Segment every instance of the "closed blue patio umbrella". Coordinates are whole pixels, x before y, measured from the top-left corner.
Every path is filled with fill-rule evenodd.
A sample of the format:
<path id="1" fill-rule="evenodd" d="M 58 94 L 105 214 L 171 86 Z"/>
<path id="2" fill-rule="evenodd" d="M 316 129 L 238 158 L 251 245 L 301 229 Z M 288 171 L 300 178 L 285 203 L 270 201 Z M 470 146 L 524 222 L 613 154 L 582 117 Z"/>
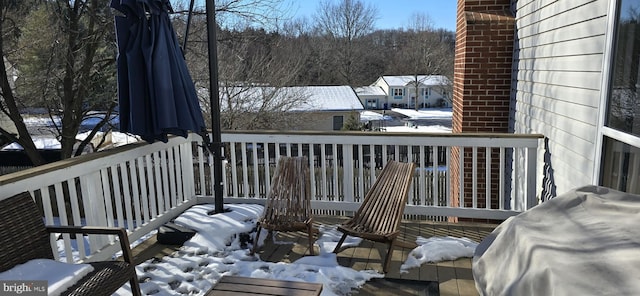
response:
<path id="1" fill-rule="evenodd" d="M 172 11 L 169 0 L 111 0 L 111 7 L 116 10 L 116 36 L 118 47 L 117 67 L 118 71 L 118 93 L 120 108 L 120 130 L 139 135 L 147 142 L 162 141 L 166 142 L 168 134 L 172 134 L 186 137 L 189 131 L 199 133 L 207 144 L 207 148 L 213 154 L 214 174 L 215 213 L 223 213 L 222 176 L 222 148 L 219 118 L 219 105 L 217 57 L 215 27 L 215 0 L 206 0 L 207 26 L 208 35 L 210 82 L 209 89 L 211 110 L 212 138 L 208 138 L 204 121 L 195 88 L 185 62 L 183 53 L 169 19 L 168 11 Z"/>
<path id="2" fill-rule="evenodd" d="M 195 87 L 186 65 L 183 53 L 170 21 L 168 13 L 171 9 L 169 0 L 112 0 L 111 7 L 119 12 L 115 17 L 118 52 L 117 68 L 118 74 L 118 92 L 120 111 L 120 130 L 138 135 L 147 142 L 161 141 L 166 142 L 169 134 L 186 137 L 189 131 L 204 134 L 206 129 Z"/>

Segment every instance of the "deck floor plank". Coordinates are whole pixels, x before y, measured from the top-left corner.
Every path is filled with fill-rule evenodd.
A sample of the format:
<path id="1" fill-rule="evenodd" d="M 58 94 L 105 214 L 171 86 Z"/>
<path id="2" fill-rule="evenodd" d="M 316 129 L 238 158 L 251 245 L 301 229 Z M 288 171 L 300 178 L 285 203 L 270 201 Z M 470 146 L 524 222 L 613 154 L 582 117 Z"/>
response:
<path id="1" fill-rule="evenodd" d="M 442 236 L 465 237 L 478 242 L 488 235 L 497 226 L 496 224 L 463 222 L 456 223 L 423 221 L 412 221 L 403 221 L 398 239 L 400 243 L 394 248 L 387 278 L 394 279 L 428 281 L 439 281 L 440 295 L 478 296 L 471 272 L 471 258 L 463 258 L 452 261 L 445 261 L 437 263 L 426 263 L 417 268 L 409 269 L 407 273 L 400 273 L 400 267 L 406 260 L 419 235 L 423 237 Z M 309 256 L 307 234 L 303 232 L 277 233 L 276 239 L 277 243 L 269 242 L 257 252 L 262 260 L 272 262 L 292 262 L 304 256 Z M 350 267 L 357 270 L 373 269 L 378 271 L 382 271 L 382 258 L 388 249 L 385 244 L 363 240 L 359 246 L 343 249 L 338 255 L 338 263 L 343 266 Z M 142 262 L 147 258 L 163 258 L 179 248 L 175 246 L 162 246 L 154 240 L 149 241 L 133 249 L 136 262 Z M 371 283 L 364 286 L 356 295 L 360 296 L 373 295 L 393 295 L 399 291 L 393 288 Z M 314 227 L 318 228 L 322 225 L 336 225 L 347 219 L 346 217 L 331 217 L 319 216 L 314 218 Z M 316 245 L 314 251 L 317 255 L 319 250 Z"/>

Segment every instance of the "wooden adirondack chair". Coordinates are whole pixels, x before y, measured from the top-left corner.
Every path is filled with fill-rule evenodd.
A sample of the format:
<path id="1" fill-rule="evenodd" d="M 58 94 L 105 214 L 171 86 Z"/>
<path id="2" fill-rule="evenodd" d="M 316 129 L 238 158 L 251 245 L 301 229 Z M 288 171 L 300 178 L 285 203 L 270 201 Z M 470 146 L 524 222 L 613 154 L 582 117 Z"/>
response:
<path id="1" fill-rule="evenodd" d="M 252 254 L 256 252 L 260 234 L 262 228 L 268 229 L 271 236 L 274 231 L 292 232 L 293 231 L 306 231 L 308 234 L 310 255 L 314 254 L 313 248 L 312 219 L 310 200 L 310 175 L 307 157 L 290 157 L 282 156 L 279 160 L 272 180 L 263 215 L 259 221 L 254 246 L 252 250 Z"/>
<path id="2" fill-rule="evenodd" d="M 377 242 L 382 242 L 388 244 L 388 250 L 383 265 L 383 272 L 387 272 L 394 244 L 399 232 L 399 226 L 406 204 L 408 196 L 408 192 L 412 182 L 415 166 L 413 163 L 404 163 L 398 162 L 391 160 L 384 168 L 373 185 L 367 193 L 362 204 L 351 219 L 345 222 L 336 229 L 344 233 L 333 252 L 338 253 L 344 241 L 348 235 L 354 236 Z"/>

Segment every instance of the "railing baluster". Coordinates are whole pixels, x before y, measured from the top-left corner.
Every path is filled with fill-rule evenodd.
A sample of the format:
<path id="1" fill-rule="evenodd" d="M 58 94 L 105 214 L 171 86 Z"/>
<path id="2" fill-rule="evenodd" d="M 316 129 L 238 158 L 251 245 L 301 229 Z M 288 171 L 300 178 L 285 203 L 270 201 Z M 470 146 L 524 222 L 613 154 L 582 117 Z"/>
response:
<path id="1" fill-rule="evenodd" d="M 237 166 L 237 155 L 235 147 L 239 144 L 235 142 L 232 142 L 230 146 L 233 149 L 230 149 L 231 159 L 230 157 L 231 171 L 232 181 L 230 185 L 232 188 L 232 196 L 236 197 L 240 196 L 239 192 L 239 188 Z"/>
<path id="2" fill-rule="evenodd" d="M 505 163 L 505 156 L 506 156 L 504 147 L 500 147 L 500 158 L 499 175 L 498 182 L 499 192 L 498 196 L 499 196 L 498 200 L 499 204 L 498 208 L 502 210 L 505 209 L 504 200 L 505 202 L 505 190 L 504 183 L 506 182 L 505 177 L 504 171 Z"/>
<path id="3" fill-rule="evenodd" d="M 137 160 L 137 165 L 139 172 L 140 188 L 140 192 L 141 209 L 143 216 L 143 223 L 148 223 L 150 219 L 149 208 L 149 196 L 147 192 L 147 186 L 148 182 L 145 174 L 147 169 L 146 164 L 144 157 L 138 157 Z"/>
<path id="4" fill-rule="evenodd" d="M 167 167 L 167 152 L 168 151 L 164 150 L 159 151 L 160 155 L 160 166 L 162 174 L 163 194 L 161 195 L 162 201 L 164 205 L 164 210 L 163 212 L 167 211 L 172 208 L 170 203 L 172 195 L 171 191 L 169 189 L 170 185 L 169 178 L 169 173 Z"/>
<path id="5" fill-rule="evenodd" d="M 59 225 L 67 226 L 69 225 L 67 217 L 66 205 L 65 201 L 62 187 L 62 183 L 54 183 L 54 189 L 56 201 L 58 212 Z M 72 249 L 70 239 L 70 234 L 62 234 L 65 253 L 68 257 L 66 259 L 67 263 L 73 263 L 73 257 L 68 255 L 72 254 Z M 69 182 L 67 179 L 67 185 Z"/>
<path id="6" fill-rule="evenodd" d="M 450 146 L 446 146 L 446 165 L 447 163 L 445 174 L 446 172 L 446 194 L 445 198 L 446 202 L 445 206 L 452 206 L 451 199 L 451 182 L 450 178 L 451 174 L 450 166 L 452 166 L 451 159 L 452 150 Z"/>
<path id="7" fill-rule="evenodd" d="M 176 175 L 176 167 L 174 151 L 172 148 L 167 149 L 168 166 L 169 184 L 171 201 L 167 208 L 173 207 L 177 205 L 177 199 L 178 193 Z"/>
<path id="8" fill-rule="evenodd" d="M 478 183 L 477 177 L 478 171 L 478 150 L 477 146 L 473 146 L 472 149 L 472 208 L 476 208 L 478 207 L 477 202 L 478 204 L 478 186 L 477 181 Z"/>
<path id="9" fill-rule="evenodd" d="M 439 186 L 438 186 L 440 178 L 440 172 L 439 167 L 438 154 L 439 146 L 431 146 L 432 152 L 432 175 L 431 173 L 432 179 L 432 201 L 431 205 L 438 205 L 439 195 Z"/>
<path id="10" fill-rule="evenodd" d="M 464 196 L 465 188 L 464 183 L 465 185 L 464 178 L 464 158 L 466 157 L 465 152 L 465 147 L 463 146 L 459 146 L 459 155 L 458 159 L 459 173 L 458 175 L 459 179 L 459 198 L 458 196 L 459 203 L 459 207 L 464 208 L 466 207 L 464 201 Z"/>
<path id="11" fill-rule="evenodd" d="M 138 174 L 137 163 L 136 159 L 130 160 L 129 173 L 131 184 L 132 191 L 131 198 L 133 199 L 134 213 L 134 222 L 138 225 L 140 225 L 142 221 L 139 190 L 138 181 Z"/>
<path id="12" fill-rule="evenodd" d="M 82 219 L 80 213 L 81 209 L 79 204 L 77 190 L 75 184 L 75 177 L 72 183 L 68 184 L 68 188 L 70 196 L 71 206 L 73 221 L 73 226 L 82 226 Z M 103 193 L 105 196 L 105 205 L 107 217 L 107 226 L 113 226 L 113 218 L 111 200 L 108 196 L 110 196 L 108 192 L 104 193 L 104 186 L 103 188 Z M 82 260 L 86 258 L 86 251 L 83 236 L 76 236 L 76 244 L 78 248 L 78 254 L 80 259 Z M 107 170 L 103 169 L 100 172 L 102 183 L 107 179 L 102 173 Z"/>
<path id="13" fill-rule="evenodd" d="M 313 201 L 317 199 L 316 181 L 316 177 L 315 173 L 316 169 L 315 162 L 316 161 L 315 156 L 315 148 L 313 143 L 309 144 L 309 157 L 310 179 L 310 185 L 311 183 L 310 193 Z"/>
<path id="14" fill-rule="evenodd" d="M 128 161 L 121 166 L 123 194 L 122 196 L 124 200 L 125 211 L 125 215 L 126 229 L 129 230 L 134 230 L 134 223 L 133 225 L 135 219 L 133 215 L 132 202 L 131 192 L 130 187 L 130 178 L 129 171 L 128 167 L 130 166 L 130 162 Z"/>
<path id="15" fill-rule="evenodd" d="M 327 161 L 326 150 L 325 144 L 321 144 L 321 152 L 322 166 L 321 164 L 322 171 L 321 169 L 322 181 L 321 185 L 322 193 L 322 200 L 326 201 L 327 199 L 328 201 L 328 192 L 327 194 L 328 189 L 327 178 L 326 173 L 327 175 L 327 169 L 326 165 Z"/>
<path id="16" fill-rule="evenodd" d="M 162 152 L 158 151 L 153 154 L 154 167 L 156 184 L 156 196 L 154 197 L 157 201 L 158 207 L 158 215 L 165 213 L 165 205 L 166 205 L 165 201 L 168 194 L 167 185 L 165 178 L 165 172 L 163 166 Z"/>
<path id="17" fill-rule="evenodd" d="M 386 166 L 388 159 L 388 145 L 382 145 L 382 167 Z M 375 179 L 374 180 L 375 182 Z"/>
<path id="18" fill-rule="evenodd" d="M 265 183 L 266 185 L 265 198 L 267 197 L 266 194 L 268 194 L 268 190 L 271 186 L 270 184 L 271 180 L 270 169 L 270 148 L 269 143 L 265 142 L 263 145 L 264 149 L 265 165 L 264 164 L 265 176 Z"/>
<path id="19" fill-rule="evenodd" d="M 247 143 L 242 143 L 240 146 L 240 150 L 242 154 L 241 156 L 242 160 L 242 196 L 245 197 L 249 197 L 249 172 L 247 168 Z"/>
<path id="20" fill-rule="evenodd" d="M 200 187 L 199 186 L 200 190 L 199 194 L 203 196 L 207 195 L 206 185 L 205 178 L 205 167 L 204 169 L 205 161 L 205 157 L 204 159 L 205 152 L 204 145 L 199 144 L 195 146 L 195 147 L 198 157 L 198 175 Z M 213 195 L 213 191 L 211 191 L 211 195 Z"/>
<path id="21" fill-rule="evenodd" d="M 158 183 L 154 176 L 154 172 L 155 166 L 154 166 L 152 158 L 150 154 L 146 154 L 145 157 L 145 165 L 147 173 L 147 178 L 146 178 L 149 190 L 149 194 L 148 198 L 151 218 L 155 218 L 157 216 L 156 195 L 155 189 Z M 204 181 L 201 185 L 204 186 Z"/>
<path id="22" fill-rule="evenodd" d="M 97 171 L 80 176 L 80 183 L 84 186 L 81 186 L 84 207 L 87 223 L 90 226 L 97 226 L 106 225 L 105 202 L 102 194 L 101 193 L 100 177 Z M 94 252 L 97 250 L 113 241 L 113 238 L 103 235 L 90 235 L 89 240 L 91 251 Z"/>
<path id="23" fill-rule="evenodd" d="M 176 205 L 181 204 L 185 199 L 186 193 L 189 189 L 189 185 L 192 181 L 184 171 L 185 160 L 182 156 L 183 152 L 182 145 L 178 145 L 172 149 L 174 154 L 173 157 L 174 161 L 176 185 Z"/>
<path id="24" fill-rule="evenodd" d="M 358 167 L 358 183 L 357 192 L 354 196 L 354 199 L 357 195 L 359 201 L 362 201 L 364 196 L 364 175 L 365 163 L 364 149 L 363 145 L 357 145 L 358 149 L 359 160 Z M 371 159 L 371 153 L 370 155 L 369 153 L 370 157 Z"/>
<path id="25" fill-rule="evenodd" d="M 111 166 L 110 168 L 113 187 L 113 194 L 115 201 L 116 209 L 117 223 L 117 227 L 125 227 L 124 224 L 125 219 L 124 215 L 123 206 L 122 201 L 123 203 L 123 198 L 120 186 L 120 181 L 119 166 Z"/>
<path id="26" fill-rule="evenodd" d="M 108 175 L 108 168 L 104 168 L 100 170 L 100 174 L 102 186 L 102 191 L 104 196 L 105 204 L 107 219 L 107 227 L 114 227 L 114 218 L 113 213 L 114 209 L 113 206 L 112 197 Z M 74 221 L 74 225 L 79 226 L 80 221 L 79 204 L 77 200 L 77 193 L 76 186 L 69 186 L 70 191 L 72 200 L 72 207 L 78 210 L 74 210 L 74 220 L 78 221 Z M 74 205 L 74 198 L 75 202 L 76 205 Z"/>
<path id="27" fill-rule="evenodd" d="M 354 164 L 353 145 L 342 144 L 343 158 L 343 166 L 342 164 L 343 172 L 342 176 L 343 188 L 343 192 L 344 196 L 342 200 L 351 202 L 354 201 L 354 195 L 355 187 L 353 183 L 353 178 L 354 174 L 353 170 L 354 168 Z M 335 168 L 339 167 L 336 163 Z"/>
<path id="28" fill-rule="evenodd" d="M 490 147 L 485 147 L 486 154 L 485 157 L 485 208 L 490 210 L 491 206 L 491 152 L 492 152 Z"/>
<path id="29" fill-rule="evenodd" d="M 332 161 L 333 175 L 332 179 L 333 197 L 332 201 L 338 201 L 339 199 L 338 185 L 339 175 L 339 169 L 338 171 L 339 166 L 339 162 L 337 150 L 337 144 L 332 144 L 332 154 L 333 163 Z"/>
<path id="30" fill-rule="evenodd" d="M 260 190 L 259 173 L 258 152 L 258 147 L 256 142 L 251 142 L 252 148 L 252 153 L 253 173 L 254 179 L 253 177 L 254 194 L 253 198 L 258 198 L 260 195 Z"/>

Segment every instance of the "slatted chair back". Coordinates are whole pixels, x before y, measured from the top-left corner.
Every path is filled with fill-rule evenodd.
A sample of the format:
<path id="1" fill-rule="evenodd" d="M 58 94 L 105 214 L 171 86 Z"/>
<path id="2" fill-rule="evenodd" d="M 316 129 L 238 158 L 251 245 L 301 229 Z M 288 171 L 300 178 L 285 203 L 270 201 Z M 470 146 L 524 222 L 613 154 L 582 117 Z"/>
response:
<path id="1" fill-rule="evenodd" d="M 294 231 L 299 229 L 301 223 L 306 225 L 307 221 L 311 216 L 310 195 L 310 177 L 307 157 L 288 157 L 284 156 L 279 159 L 273 178 L 272 177 L 271 186 L 265 206 L 265 210 L 262 221 L 264 227 L 271 226 L 281 231 Z"/>
<path id="2" fill-rule="evenodd" d="M 339 252 L 342 244 L 347 235 L 357 236 L 366 239 L 389 244 L 389 250 L 382 270 L 387 271 L 391 252 L 396 238 L 399 233 L 399 227 L 404 210 L 406 206 L 408 195 L 413 179 L 415 167 L 415 163 L 404 163 L 391 160 L 388 162 L 372 186 L 367 193 L 361 205 L 352 218 L 338 227 L 338 230 L 344 233 L 334 251 L 335 253 Z"/>
<path id="3" fill-rule="evenodd" d="M 270 233 L 274 231 L 281 231 L 285 232 L 296 231 L 305 231 L 308 233 L 310 253 L 313 255 L 312 222 L 310 186 L 310 175 L 308 163 L 308 158 L 304 156 L 295 157 L 281 156 L 277 164 L 265 205 L 264 213 L 258 222 L 258 230 L 255 243 L 252 252 L 256 251 L 261 228 L 269 229 Z"/>
<path id="4" fill-rule="evenodd" d="M 355 214 L 353 218 L 346 226 L 352 226 L 355 230 L 375 235 L 390 236 L 397 232 L 407 202 L 408 194 L 413 178 L 415 166 L 413 163 L 406 163 L 390 161 L 385 167 L 365 196 L 362 204 Z"/>

